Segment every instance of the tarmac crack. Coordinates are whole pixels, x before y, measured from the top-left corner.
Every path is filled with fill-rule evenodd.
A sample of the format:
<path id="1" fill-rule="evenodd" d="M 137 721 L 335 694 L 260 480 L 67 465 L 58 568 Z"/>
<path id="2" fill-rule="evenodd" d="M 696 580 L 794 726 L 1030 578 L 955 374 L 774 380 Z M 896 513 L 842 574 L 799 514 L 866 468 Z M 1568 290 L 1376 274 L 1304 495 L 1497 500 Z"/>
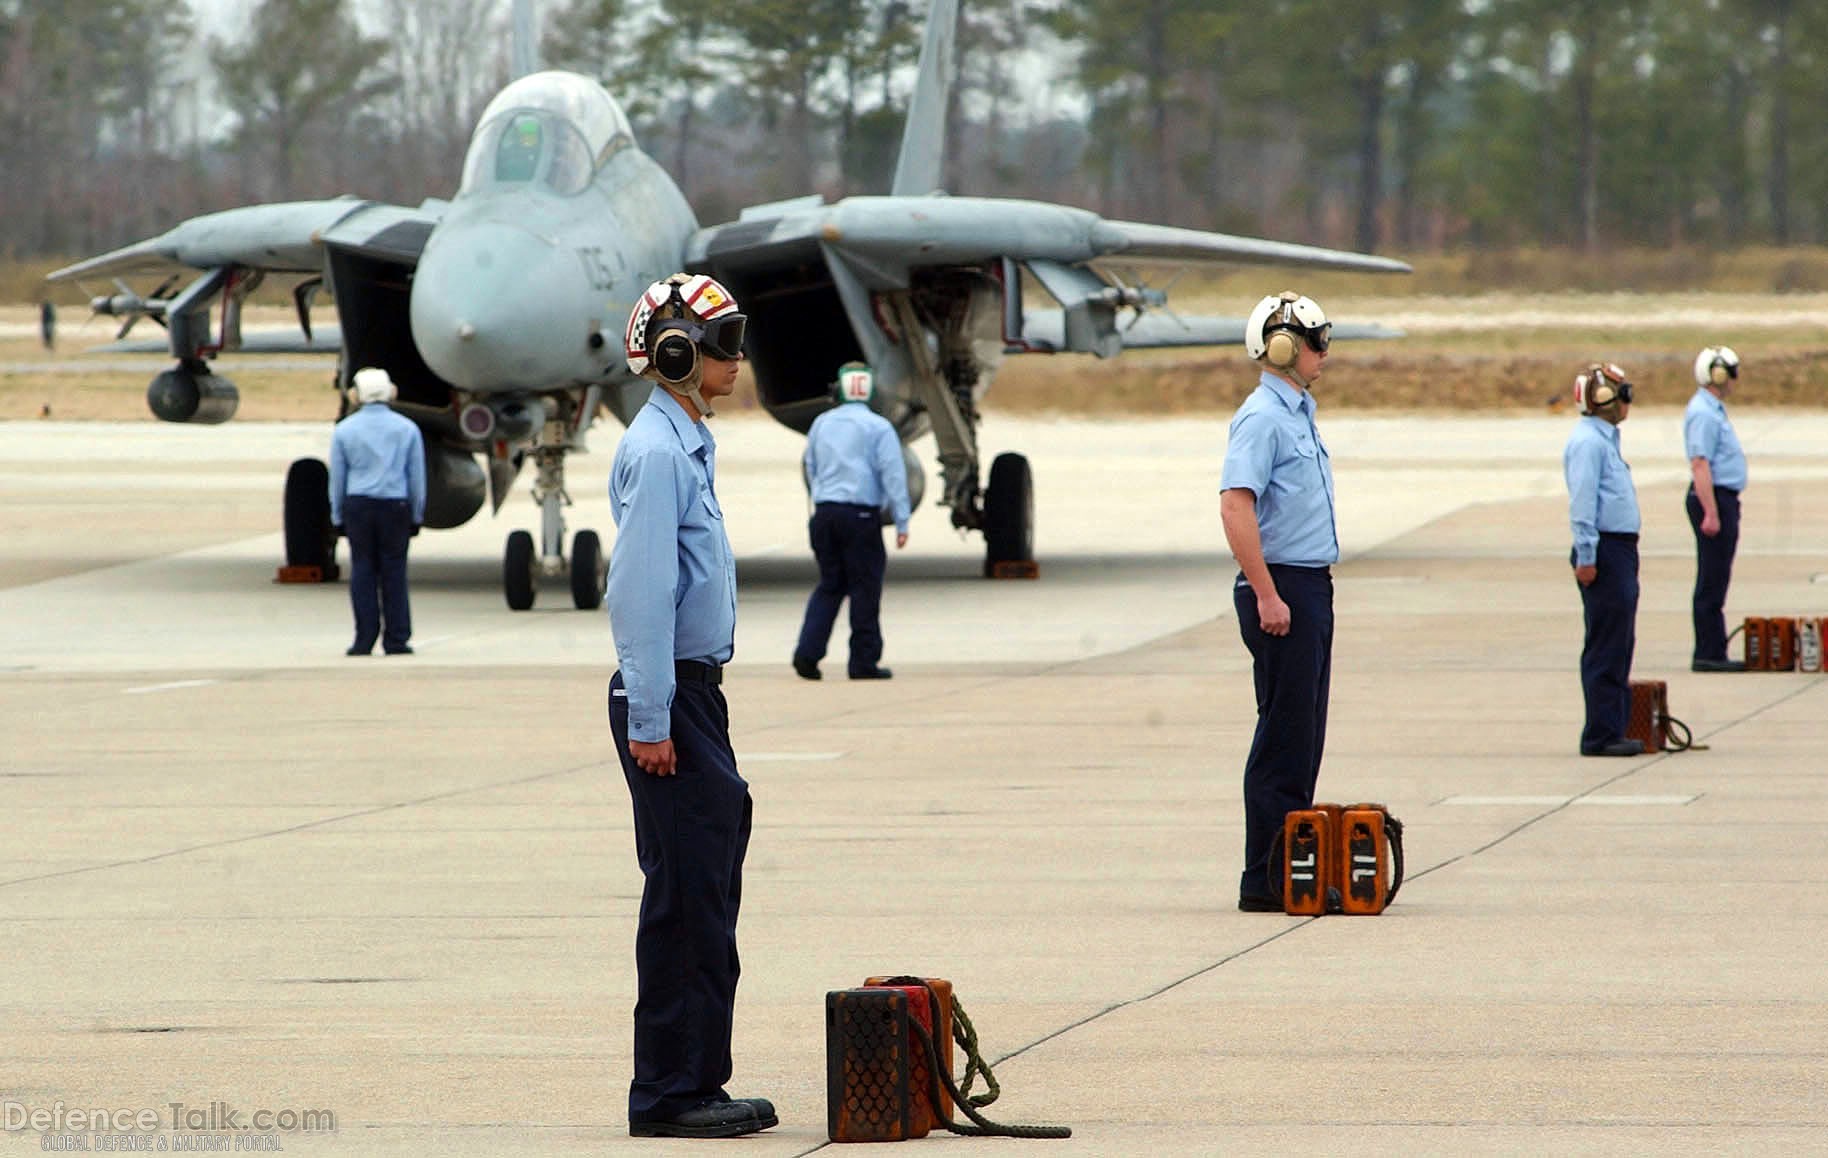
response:
<path id="1" fill-rule="evenodd" d="M 187 855 L 316 829 L 348 821 L 506 787 L 528 784 L 605 766 L 607 762 L 599 760 L 559 769 L 459 788 L 343 813 L 276 829 L 171 849 L 146 856 L 99 863 L 0 881 L 0 888 L 154 863 Z"/>

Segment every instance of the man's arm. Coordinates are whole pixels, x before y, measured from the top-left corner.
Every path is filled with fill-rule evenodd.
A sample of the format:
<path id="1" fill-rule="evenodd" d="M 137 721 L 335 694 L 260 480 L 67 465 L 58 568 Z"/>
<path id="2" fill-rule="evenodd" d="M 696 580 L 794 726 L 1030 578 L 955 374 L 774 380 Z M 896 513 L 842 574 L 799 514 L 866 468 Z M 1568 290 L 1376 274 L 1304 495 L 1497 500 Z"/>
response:
<path id="1" fill-rule="evenodd" d="M 1262 553 L 1260 531 L 1256 515 L 1256 495 L 1249 489 L 1238 487 L 1224 490 L 1221 494 L 1221 520 L 1229 547 L 1257 598 L 1259 618 L 1262 629 L 1268 635 L 1286 635 L 1290 627 L 1290 610 L 1279 595 Z"/>
<path id="2" fill-rule="evenodd" d="M 802 458 L 803 477 L 810 498 L 814 482 L 817 476 L 817 460 L 816 443 L 825 414 L 821 414 L 812 423 L 807 432 L 807 439 Z"/>
<path id="3" fill-rule="evenodd" d="M 880 487 L 888 498 L 889 507 L 897 529 L 897 548 L 904 547 L 908 536 L 908 522 L 911 507 L 900 440 L 893 427 L 886 419 L 881 419 L 874 445 L 875 467 Z"/>
<path id="4" fill-rule="evenodd" d="M 1592 583 L 1597 576 L 1599 478 L 1603 453 L 1598 443 L 1589 442 L 1570 448 L 1565 457 L 1565 475 L 1570 497 L 1570 522 L 1573 541 L 1575 577 L 1584 586 Z"/>
<path id="5" fill-rule="evenodd" d="M 1721 529 L 1710 462 L 1704 455 L 1691 458 L 1691 470 L 1693 477 L 1695 494 L 1703 512 L 1703 517 L 1700 527 L 1702 534 L 1709 537 L 1716 536 Z"/>
<path id="6" fill-rule="evenodd" d="M 422 433 L 416 424 L 410 424 L 411 441 L 407 457 L 408 477 L 408 495 L 412 516 L 412 523 L 415 528 L 424 525 L 427 496 L 425 450 Z"/>
<path id="7" fill-rule="evenodd" d="M 347 467 L 345 455 L 340 438 L 333 432 L 329 458 L 329 478 L 328 487 L 332 526 L 343 527 L 343 512 Z"/>
<path id="8" fill-rule="evenodd" d="M 670 456 L 658 452 L 641 454 L 618 464 L 615 490 L 617 535 L 612 551 L 605 598 L 629 704 L 630 740 L 656 745 L 670 739 L 670 708 L 675 694 L 674 657 L 675 595 L 679 578 L 678 535 L 681 514 L 679 490 Z"/>

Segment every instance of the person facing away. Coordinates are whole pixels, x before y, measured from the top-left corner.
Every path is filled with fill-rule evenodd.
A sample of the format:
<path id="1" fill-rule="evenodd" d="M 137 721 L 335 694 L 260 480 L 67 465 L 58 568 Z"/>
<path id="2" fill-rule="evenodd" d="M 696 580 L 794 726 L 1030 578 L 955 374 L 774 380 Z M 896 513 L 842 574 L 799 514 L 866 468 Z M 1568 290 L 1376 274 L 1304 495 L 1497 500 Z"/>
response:
<path id="1" fill-rule="evenodd" d="M 1630 711 L 1629 677 L 1635 644 L 1635 620 L 1639 599 L 1639 508 L 1630 469 L 1622 456 L 1618 426 L 1628 417 L 1633 391 L 1624 371 L 1613 363 L 1593 363 L 1575 379 L 1574 398 L 1581 415 L 1564 448 L 1564 474 L 1569 496 L 1573 545 L 1570 558 L 1583 606 L 1584 634 L 1580 668 L 1586 716 L 1578 747 L 1583 756 L 1630 757 L 1643 752 L 1643 742 L 1625 737 Z"/>
<path id="2" fill-rule="evenodd" d="M 1326 365 L 1331 326 L 1318 303 L 1289 290 L 1260 300 L 1245 326 L 1246 352 L 1261 365 L 1259 383 L 1231 421 L 1221 480 L 1220 513 L 1227 542 L 1240 568 L 1232 592 L 1241 636 L 1252 657 L 1258 721 L 1244 769 L 1245 845 L 1238 906 L 1242 911 L 1281 912 L 1278 869 L 1271 863 L 1272 847 L 1288 812 L 1311 807 L 1325 743 L 1334 623 L 1331 565 L 1340 559 L 1329 453 L 1316 427 L 1313 385 Z"/>
<path id="3" fill-rule="evenodd" d="M 1697 388 L 1686 409 L 1683 429 L 1684 445 L 1692 477 L 1684 503 L 1696 541 L 1697 573 L 1691 601 L 1694 638 L 1691 669 L 1697 672 L 1744 672 L 1745 662 L 1727 658 L 1724 607 L 1740 530 L 1740 496 L 1748 481 L 1747 461 L 1723 404 L 1737 382 L 1741 359 L 1730 346 L 1705 347 L 1695 359 L 1694 372 Z"/>
<path id="4" fill-rule="evenodd" d="M 624 345 L 630 369 L 659 383 L 622 436 L 613 461 L 608 490 L 617 530 L 608 573 L 606 601 L 619 666 L 608 687 L 608 720 L 633 807 L 636 856 L 645 879 L 635 943 L 637 986 L 628 1113 L 632 1137 L 733 1137 L 779 1124 L 770 1101 L 729 1097 L 734 1000 L 740 969 L 736 938 L 743 868 L 752 827 L 753 802 L 732 750 L 722 671 L 733 655 L 737 591 L 734 560 L 716 493 L 716 444 L 705 422 L 712 414 L 711 400 L 733 392 L 747 320 L 725 288 L 707 276 L 678 274 L 649 286 L 631 313 Z"/>
<path id="5" fill-rule="evenodd" d="M 355 624 L 355 638 L 346 655 L 368 656 L 379 638 L 387 655 L 412 654 L 407 567 L 408 543 L 424 523 L 427 491 L 423 439 L 417 424 L 390 409 L 398 390 L 385 369 L 371 367 L 358 370 L 352 378 L 359 407 L 335 426 L 330 448 L 329 485 L 332 524 L 348 539 L 351 555 L 350 596 Z"/>
<path id="6" fill-rule="evenodd" d="M 889 679 L 893 672 L 879 663 L 884 648 L 878 617 L 887 561 L 879 522 L 886 507 L 895 524 L 897 549 L 907 545 L 910 502 L 900 439 L 891 422 L 870 407 L 875 378 L 869 366 L 853 362 L 839 368 L 837 390 L 840 404 L 818 416 L 810 428 L 802 462 L 814 506 L 808 532 L 821 577 L 807 603 L 802 628 L 791 660 L 794 671 L 807 680 L 822 679 L 819 663 L 824 658 L 840 606 L 848 598 L 850 609 L 848 672 L 850 679 Z"/>

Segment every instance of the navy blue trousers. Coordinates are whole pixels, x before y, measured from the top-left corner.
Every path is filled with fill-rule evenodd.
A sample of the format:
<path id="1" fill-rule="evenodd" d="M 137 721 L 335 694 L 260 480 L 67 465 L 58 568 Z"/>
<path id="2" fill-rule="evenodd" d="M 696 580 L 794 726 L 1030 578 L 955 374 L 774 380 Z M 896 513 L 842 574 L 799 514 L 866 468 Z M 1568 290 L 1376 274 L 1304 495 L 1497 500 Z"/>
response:
<path id="1" fill-rule="evenodd" d="M 348 496 L 343 503 L 344 529 L 351 553 L 350 596 L 355 623 L 354 649 L 369 652 L 379 637 L 385 650 L 396 651 L 406 646 L 411 635 L 407 572 L 407 554 L 412 531 L 411 509 L 408 500 Z"/>
<path id="2" fill-rule="evenodd" d="M 669 1119 L 708 1100 L 728 1097 L 724 1087 L 732 1072 L 731 1045 L 734 1003 L 740 967 L 736 941 L 743 864 L 751 832 L 752 804 L 747 783 L 740 777 L 729 737 L 727 704 L 719 687 L 680 678 L 669 718 L 678 771 L 669 777 L 646 773 L 635 763 L 628 749 L 628 706 L 620 671 L 610 681 L 608 719 L 632 799 L 637 859 L 645 878 L 635 947 L 638 993 L 634 1014 L 634 1073 L 629 1092 L 630 1122 Z"/>
<path id="3" fill-rule="evenodd" d="M 1740 505 L 1738 492 L 1722 487 L 1714 487 L 1720 526 L 1719 532 L 1711 538 L 1702 534 L 1700 528 L 1704 513 L 1692 485 L 1686 497 L 1686 508 L 1697 546 L 1697 574 L 1692 599 L 1692 611 L 1695 645 L 1692 658 L 1697 660 L 1726 659 L 1727 636 L 1723 611 L 1740 529 Z"/>
<path id="4" fill-rule="evenodd" d="M 824 658 L 840 606 L 847 597 L 850 604 L 849 674 L 872 672 L 878 665 L 884 648 L 878 619 L 886 566 L 886 553 L 878 510 L 861 505 L 844 503 L 820 503 L 809 522 L 811 545 L 820 569 L 820 582 L 809 597 L 794 659 L 815 664 Z"/>
<path id="5" fill-rule="evenodd" d="M 1245 811 L 1245 865 L 1240 882 L 1241 896 L 1272 897 L 1271 848 L 1288 812 L 1312 805 L 1324 748 L 1330 687 L 1331 653 L 1334 633 L 1333 588 L 1330 569 L 1269 565 L 1279 595 L 1291 610 L 1289 634 L 1275 637 L 1261 631 L 1255 592 L 1240 576 L 1233 593 L 1241 637 L 1252 656 L 1258 719 L 1242 782 Z"/>
<path id="6" fill-rule="evenodd" d="M 1601 533 L 1596 555 L 1597 575 L 1593 583 L 1579 588 L 1584 610 L 1585 633 L 1580 665 L 1586 716 L 1579 744 L 1584 752 L 1623 739 L 1629 720 L 1630 703 L 1629 680 L 1635 641 L 1635 620 L 1639 599 L 1639 562 L 1637 536 Z"/>

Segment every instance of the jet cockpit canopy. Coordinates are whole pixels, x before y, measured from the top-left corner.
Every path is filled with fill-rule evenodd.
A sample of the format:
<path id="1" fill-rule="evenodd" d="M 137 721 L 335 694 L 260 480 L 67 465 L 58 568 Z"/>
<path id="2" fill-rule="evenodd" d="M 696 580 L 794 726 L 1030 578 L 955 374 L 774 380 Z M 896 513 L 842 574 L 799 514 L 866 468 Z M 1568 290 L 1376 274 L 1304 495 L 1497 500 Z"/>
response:
<path id="1" fill-rule="evenodd" d="M 587 188 L 598 166 L 614 152 L 633 142 L 631 127 L 622 109 L 601 85 L 583 76 L 558 70 L 524 76 L 501 91 L 485 108 L 467 151 L 459 196 L 492 187 L 537 184 L 565 196 Z"/>

